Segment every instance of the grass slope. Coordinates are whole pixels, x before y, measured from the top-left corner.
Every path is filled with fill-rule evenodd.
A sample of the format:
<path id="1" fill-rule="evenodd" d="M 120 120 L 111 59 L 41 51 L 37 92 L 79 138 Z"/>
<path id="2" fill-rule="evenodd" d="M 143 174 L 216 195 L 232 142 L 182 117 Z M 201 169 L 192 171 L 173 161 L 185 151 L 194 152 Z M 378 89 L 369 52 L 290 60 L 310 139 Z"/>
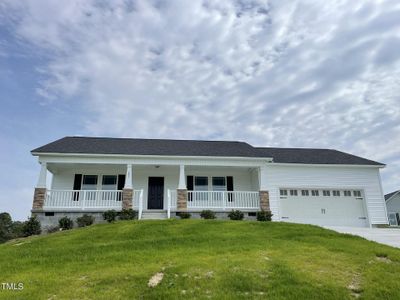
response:
<path id="1" fill-rule="evenodd" d="M 161 298 L 165 299 L 210 298 L 224 299 L 241 298 L 296 299 L 351 299 L 359 295 L 363 299 L 400 299 L 400 250 L 347 235 L 338 234 L 318 227 L 283 223 L 270 223 L 235 221 L 201 220 L 169 220 L 165 221 L 126 221 L 113 224 L 105 224 L 16 241 L 0 245 L 0 282 L 24 282 L 23 291 L 10 291 L 0 290 L 0 299 L 110 299 Z M 164 277 L 160 284 L 154 288 L 147 287 L 148 280 L 157 272 L 164 272 Z"/>

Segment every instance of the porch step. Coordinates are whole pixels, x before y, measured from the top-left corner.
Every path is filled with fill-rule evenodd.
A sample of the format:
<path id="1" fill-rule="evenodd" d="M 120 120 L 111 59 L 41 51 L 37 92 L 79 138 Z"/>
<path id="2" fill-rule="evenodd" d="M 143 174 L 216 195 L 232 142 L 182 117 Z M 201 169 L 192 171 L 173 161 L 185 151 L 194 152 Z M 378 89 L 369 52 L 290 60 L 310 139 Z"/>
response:
<path id="1" fill-rule="evenodd" d="M 167 219 L 167 212 L 162 210 L 158 210 L 156 211 L 143 211 L 142 214 L 142 220 L 152 220 L 163 219 Z"/>

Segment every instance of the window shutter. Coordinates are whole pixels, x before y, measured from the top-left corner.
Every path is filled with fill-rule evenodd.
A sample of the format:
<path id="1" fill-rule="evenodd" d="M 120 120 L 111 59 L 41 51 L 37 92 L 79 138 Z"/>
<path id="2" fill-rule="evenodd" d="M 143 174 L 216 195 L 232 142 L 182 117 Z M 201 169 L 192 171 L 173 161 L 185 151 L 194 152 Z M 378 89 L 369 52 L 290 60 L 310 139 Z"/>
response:
<path id="1" fill-rule="evenodd" d="M 231 191 L 235 190 L 233 188 L 233 176 L 227 176 L 227 191 Z"/>
<path id="2" fill-rule="evenodd" d="M 75 174 L 74 178 L 73 189 L 74 190 L 81 190 L 82 178 L 82 174 Z M 74 192 L 73 199 L 74 201 L 78 201 L 79 199 L 79 192 Z"/>
<path id="3" fill-rule="evenodd" d="M 233 191 L 233 176 L 227 176 L 227 190 L 228 192 Z M 229 202 L 233 202 L 234 201 L 234 197 L 233 193 L 228 193 L 228 200 Z"/>
<path id="4" fill-rule="evenodd" d="M 73 190 L 81 190 L 82 176 L 82 174 L 75 174 L 73 188 Z"/>
<path id="5" fill-rule="evenodd" d="M 122 190 L 124 188 L 125 184 L 125 175 L 121 175 L 123 174 L 119 175 L 118 176 L 118 184 L 117 188 L 118 190 Z"/>
<path id="6" fill-rule="evenodd" d="M 186 182 L 187 186 L 187 190 L 189 191 L 193 191 L 193 176 L 187 176 L 187 184 Z"/>

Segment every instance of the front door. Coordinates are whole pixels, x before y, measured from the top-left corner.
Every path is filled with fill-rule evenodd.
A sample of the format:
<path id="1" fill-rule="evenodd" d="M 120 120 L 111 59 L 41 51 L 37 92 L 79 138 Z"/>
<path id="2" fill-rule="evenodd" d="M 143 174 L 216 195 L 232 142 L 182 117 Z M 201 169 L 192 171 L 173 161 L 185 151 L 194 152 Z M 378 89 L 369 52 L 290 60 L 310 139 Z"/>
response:
<path id="1" fill-rule="evenodd" d="M 148 209 L 163 209 L 164 184 L 164 177 L 149 177 L 148 186 Z"/>

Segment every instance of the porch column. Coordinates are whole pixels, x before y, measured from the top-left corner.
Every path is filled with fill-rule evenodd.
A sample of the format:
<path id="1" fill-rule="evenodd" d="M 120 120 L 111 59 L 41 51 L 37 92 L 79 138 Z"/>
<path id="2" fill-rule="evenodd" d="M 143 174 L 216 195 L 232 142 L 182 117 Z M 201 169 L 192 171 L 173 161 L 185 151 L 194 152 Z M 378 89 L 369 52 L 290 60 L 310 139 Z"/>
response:
<path id="1" fill-rule="evenodd" d="M 187 190 L 185 176 L 185 167 L 184 165 L 180 165 L 179 172 L 179 182 L 177 192 L 177 209 L 178 211 L 182 211 L 187 210 Z"/>
<path id="2" fill-rule="evenodd" d="M 129 209 L 133 208 L 133 192 L 134 194 L 132 183 L 132 164 L 128 164 L 125 179 L 125 184 L 122 193 L 122 209 Z"/>
<path id="3" fill-rule="evenodd" d="M 270 211 L 269 194 L 266 182 L 267 178 L 266 174 L 267 170 L 265 166 L 261 166 L 259 169 L 259 191 L 260 205 L 260 209 L 264 211 Z"/>
<path id="4" fill-rule="evenodd" d="M 47 171 L 47 166 L 46 162 L 42 162 L 41 164 L 41 168 L 38 181 L 34 191 L 32 210 L 42 210 L 43 208 L 46 195 L 46 191 Z"/>

